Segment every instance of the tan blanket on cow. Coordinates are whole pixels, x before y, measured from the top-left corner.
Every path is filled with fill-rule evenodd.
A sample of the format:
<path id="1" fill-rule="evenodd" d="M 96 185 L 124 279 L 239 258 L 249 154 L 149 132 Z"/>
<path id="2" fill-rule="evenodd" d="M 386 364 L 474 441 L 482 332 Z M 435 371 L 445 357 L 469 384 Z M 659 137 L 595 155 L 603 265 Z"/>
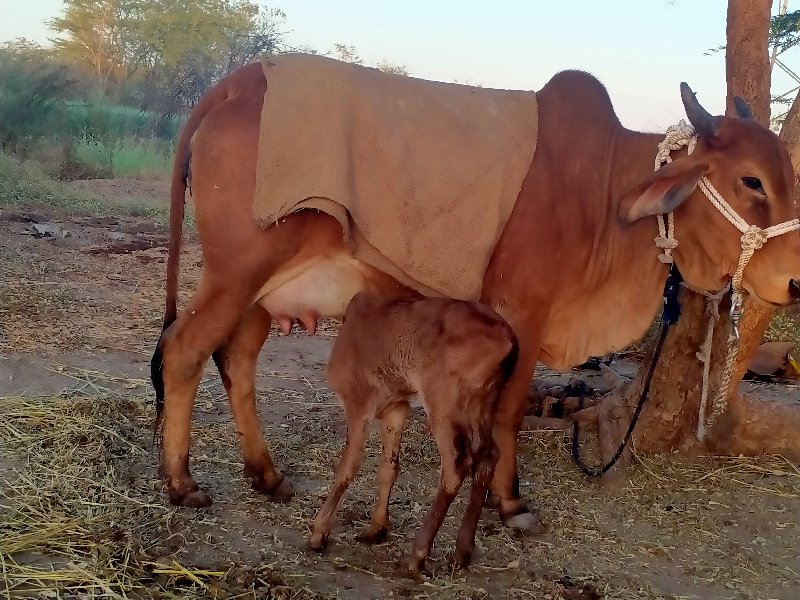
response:
<path id="1" fill-rule="evenodd" d="M 261 122 L 254 216 L 262 228 L 274 223 L 281 217 L 304 208 L 318 208 L 337 218 L 343 226 L 345 238 L 356 257 L 425 294 L 477 300 L 490 256 L 514 205 L 535 151 L 537 135 L 537 105 L 535 92 L 495 90 L 415 79 L 314 55 L 292 54 L 262 59 L 267 85 Z"/>

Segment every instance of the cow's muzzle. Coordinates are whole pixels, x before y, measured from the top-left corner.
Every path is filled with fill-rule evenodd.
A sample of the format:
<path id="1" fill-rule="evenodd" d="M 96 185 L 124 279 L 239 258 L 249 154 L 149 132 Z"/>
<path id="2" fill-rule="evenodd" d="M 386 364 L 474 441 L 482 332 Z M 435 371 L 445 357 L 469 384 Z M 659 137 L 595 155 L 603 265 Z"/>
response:
<path id="1" fill-rule="evenodd" d="M 795 301 L 800 301 L 800 280 L 795 279 L 791 279 L 789 283 L 788 289 L 790 297 Z"/>

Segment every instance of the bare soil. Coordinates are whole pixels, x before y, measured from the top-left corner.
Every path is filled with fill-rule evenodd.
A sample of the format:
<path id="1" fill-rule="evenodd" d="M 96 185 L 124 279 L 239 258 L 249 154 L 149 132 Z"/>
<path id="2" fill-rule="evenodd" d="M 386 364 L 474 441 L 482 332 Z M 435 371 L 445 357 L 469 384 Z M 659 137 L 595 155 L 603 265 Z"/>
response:
<path id="1" fill-rule="evenodd" d="M 367 461 L 344 504 L 329 550 L 321 557 L 304 549 L 309 526 L 327 488 L 344 438 L 343 414 L 324 381 L 324 368 L 336 328 L 329 323 L 318 336 L 272 334 L 261 354 L 257 386 L 260 419 L 276 461 L 295 486 L 298 495 L 288 504 L 274 504 L 250 490 L 244 477 L 235 432 L 218 375 L 208 366 L 194 407 L 192 472 L 216 499 L 213 506 L 203 511 L 170 507 L 156 475 L 157 451 L 151 446 L 149 361 L 162 319 L 166 232 L 162 226 L 120 210 L 120 217 L 68 216 L 43 207 L 0 211 L 0 415 L 21 397 L 57 407 L 70 402 L 95 405 L 99 422 L 130 446 L 106 460 L 125 483 L 131 501 L 147 507 L 153 527 L 117 523 L 152 562 L 226 574 L 190 577 L 151 572 L 131 580 L 130 597 L 156 597 L 151 581 L 179 597 L 264 597 L 387 598 L 635 598 L 792 599 L 800 597 L 800 470 L 777 457 L 758 459 L 694 459 L 640 456 L 623 487 L 611 491 L 583 478 L 570 461 L 568 431 L 521 432 L 521 490 L 551 529 L 540 537 L 522 537 L 501 526 L 493 509 L 483 511 L 472 568 L 467 573 L 450 570 L 455 524 L 465 504 L 458 499 L 435 545 L 428 578 L 414 581 L 403 574 L 402 563 L 436 486 L 438 459 L 418 408 L 404 440 L 401 475 L 392 502 L 392 530 L 388 544 L 370 547 L 355 542 L 354 534 L 369 521 L 378 438 L 372 436 Z M 79 186 L 125 206 L 125 197 L 165 204 L 165 183 L 80 182 Z M 3 517 L 16 511 L 12 494 L 0 495 L 0 557 L 20 565 L 57 567 L 60 558 L 46 545 L 27 553 L 2 555 Z M 24 446 L 6 442 L 13 450 L 0 457 L 0 487 L 18 485 L 32 467 Z M 182 256 L 182 301 L 190 295 L 199 277 L 201 262 L 198 244 L 190 237 Z M 742 391 L 799 402 L 797 388 L 744 382 Z M 540 369 L 540 387 L 563 385 L 578 373 L 560 374 Z M 44 237 L 31 234 L 33 222 L 55 224 L 61 233 Z M 619 367 L 630 376 L 638 365 L 628 360 Z M 118 422 L 100 418 L 121 406 Z M 89 597 L 65 588 L 61 597 Z"/>

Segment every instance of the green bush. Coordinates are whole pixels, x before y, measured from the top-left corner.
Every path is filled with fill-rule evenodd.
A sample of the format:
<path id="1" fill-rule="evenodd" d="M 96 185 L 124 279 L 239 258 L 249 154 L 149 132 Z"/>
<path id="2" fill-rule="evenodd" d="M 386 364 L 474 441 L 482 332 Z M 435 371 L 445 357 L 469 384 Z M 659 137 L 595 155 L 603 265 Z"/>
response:
<path id="1" fill-rule="evenodd" d="M 113 201 L 95 196 L 89 191 L 82 191 L 70 189 L 64 184 L 49 177 L 45 169 L 38 163 L 32 160 L 21 161 L 18 157 L 0 151 L 0 206 L 11 206 L 18 205 L 29 208 L 39 205 L 46 205 L 64 209 L 67 213 L 97 215 L 123 215 L 143 217 L 162 223 L 167 222 L 169 215 L 167 205 L 160 202 L 155 203 L 149 198 L 126 197 L 119 202 Z M 185 227 L 191 230 L 194 226 L 193 214 L 190 206 L 186 216 Z"/>
<path id="2" fill-rule="evenodd" d="M 80 102 L 72 102 L 67 104 L 67 131 L 70 136 L 75 137 L 87 136 L 96 139 L 108 140 L 113 138 L 134 137 L 147 138 L 154 137 L 171 142 L 177 135 L 183 120 L 169 116 L 160 116 L 154 113 L 126 106 Z"/>
<path id="3" fill-rule="evenodd" d="M 65 133 L 66 108 L 62 97 L 70 86 L 64 68 L 35 64 L 30 61 L 13 58 L 0 53 L 0 149 L 24 153 L 35 140 L 45 135 L 57 135 Z"/>
<path id="4" fill-rule="evenodd" d="M 131 136 L 116 138 L 95 138 L 88 136 L 83 136 L 74 142 L 74 152 L 75 162 L 91 170 L 104 173 L 104 177 L 160 177 L 169 176 L 172 164 L 172 144 L 156 138 L 138 138 Z"/>

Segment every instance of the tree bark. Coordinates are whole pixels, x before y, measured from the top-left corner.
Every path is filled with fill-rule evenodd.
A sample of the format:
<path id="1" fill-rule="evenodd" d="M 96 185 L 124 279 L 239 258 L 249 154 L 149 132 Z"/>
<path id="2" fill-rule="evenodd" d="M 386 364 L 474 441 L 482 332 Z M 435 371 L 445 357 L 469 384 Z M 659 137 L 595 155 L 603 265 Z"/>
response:
<path id="1" fill-rule="evenodd" d="M 786 144 L 795 173 L 795 188 L 794 203 L 796 208 L 800 209 L 800 90 L 792 103 L 780 131 L 780 137 Z"/>
<path id="2" fill-rule="evenodd" d="M 732 97 L 739 95 L 749 103 L 757 120 L 768 128 L 770 120 L 770 93 L 771 75 L 768 39 L 772 0 L 729 0 L 728 7 L 726 35 L 727 39 L 726 59 L 727 98 L 726 115 L 737 116 Z M 762 339 L 774 314 L 774 309 L 764 307 L 747 298 L 744 305 L 743 317 L 740 326 L 741 340 L 732 380 L 734 389 L 744 374 L 749 361 Z M 720 371 L 724 366 L 724 357 L 713 366 Z"/>
<path id="3" fill-rule="evenodd" d="M 728 0 L 726 36 L 726 68 L 727 94 L 726 115 L 736 116 L 736 111 L 733 102 L 733 96 L 738 95 L 749 103 L 757 120 L 768 127 L 770 116 L 770 84 L 771 78 L 768 42 L 772 0 Z"/>

